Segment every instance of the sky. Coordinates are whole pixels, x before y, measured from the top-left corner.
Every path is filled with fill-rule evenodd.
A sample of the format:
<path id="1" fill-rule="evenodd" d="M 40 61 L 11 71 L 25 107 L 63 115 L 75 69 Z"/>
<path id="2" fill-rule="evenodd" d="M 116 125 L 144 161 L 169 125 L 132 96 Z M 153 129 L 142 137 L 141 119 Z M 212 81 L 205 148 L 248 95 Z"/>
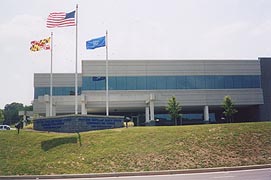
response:
<path id="1" fill-rule="evenodd" d="M 33 83 L 34 73 L 50 73 L 50 51 L 33 52 L 29 50 L 31 41 L 47 38 L 53 31 L 53 73 L 75 73 L 75 27 L 56 28 L 50 29 L 46 28 L 46 20 L 50 12 L 69 12 L 74 11 L 77 3 L 79 7 L 78 16 L 78 72 L 81 72 L 81 60 L 105 60 L 105 47 L 93 50 L 86 50 L 85 41 L 105 35 L 106 30 L 108 30 L 108 54 L 109 60 L 145 60 L 160 59 L 164 60 L 173 59 L 183 60 L 204 59 L 250 59 L 255 60 L 259 57 L 271 57 L 271 0 L 265 0 L 48 0 L 44 1 L 30 0 L 2 0 L 1 4 L 0 35 L 0 109 L 4 109 L 5 105 L 15 102 L 31 105 L 34 95 L 34 87 Z"/>

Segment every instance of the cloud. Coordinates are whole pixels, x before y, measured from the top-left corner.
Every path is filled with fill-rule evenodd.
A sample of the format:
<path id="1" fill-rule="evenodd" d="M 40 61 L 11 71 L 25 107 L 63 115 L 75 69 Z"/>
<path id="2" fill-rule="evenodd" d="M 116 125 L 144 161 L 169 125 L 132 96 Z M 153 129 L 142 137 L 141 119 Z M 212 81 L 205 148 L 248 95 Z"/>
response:
<path id="1" fill-rule="evenodd" d="M 44 20 L 40 17 L 36 16 L 24 15 L 17 15 L 7 22 L 0 24 L 0 47 L 1 45 L 0 54 L 1 61 L 0 62 L 1 72 L 0 81 L 4 84 L 4 88 L 1 88 L 0 93 L 5 96 L 1 96 L 1 101 L 0 108 L 4 106 L 5 104 L 13 102 L 26 102 L 30 103 L 33 92 L 32 90 L 33 84 L 32 82 L 33 76 L 30 58 L 27 55 L 29 50 L 31 38 L 42 33 L 39 29 L 44 24 Z M 18 95 L 20 94 L 25 94 L 22 96 Z"/>
<path id="2" fill-rule="evenodd" d="M 243 59 L 249 57 L 255 57 L 255 60 L 259 56 L 261 56 L 264 51 L 262 51 L 265 46 L 265 43 L 268 38 L 270 40 L 271 23 L 265 22 L 258 24 L 254 22 L 248 21 L 238 21 L 240 22 L 235 22 L 227 24 L 211 29 L 202 36 L 202 48 L 201 50 L 202 54 L 209 54 L 210 58 L 210 51 L 213 52 L 211 56 L 219 58 L 241 58 Z M 266 48 L 264 52 L 269 52 Z"/>
<path id="3" fill-rule="evenodd" d="M 10 56 L 10 53 L 14 53 L 14 51 L 20 51 L 25 48 L 30 49 L 28 48 L 30 41 L 31 37 L 38 36 L 41 34 L 44 34 L 44 32 L 40 30 L 42 25 L 44 26 L 44 21 L 41 17 L 37 16 L 23 15 L 19 15 L 14 17 L 10 20 L 11 21 L 1 24 L 0 25 L 0 39 L 1 37 L 0 45 L 2 49 L 0 52 L 4 53 L 8 53 Z"/>
<path id="4" fill-rule="evenodd" d="M 205 33 L 205 38 L 208 39 L 219 39 L 225 37 L 229 37 L 239 35 L 245 32 L 246 33 L 251 27 L 251 25 L 247 23 L 243 22 L 237 22 L 230 24 L 225 24 L 227 25 L 217 27 L 212 30 L 210 30 L 206 35 Z"/>
<path id="5" fill-rule="evenodd" d="M 40 27 L 44 24 L 44 20 L 40 17 L 39 16 L 21 15 L 17 15 L 10 21 L 4 24 L 1 24 L 0 27 L 0 33 L 1 39 L 9 40 L 10 38 L 13 39 L 29 38 L 30 37 L 34 34 L 36 34 L 41 29 Z"/>
<path id="6" fill-rule="evenodd" d="M 253 32 L 252 30 L 253 35 L 258 36 L 260 36 L 264 34 L 270 34 L 271 32 L 271 20 L 266 20 L 268 21 L 265 21 L 261 23 L 254 27 Z"/>

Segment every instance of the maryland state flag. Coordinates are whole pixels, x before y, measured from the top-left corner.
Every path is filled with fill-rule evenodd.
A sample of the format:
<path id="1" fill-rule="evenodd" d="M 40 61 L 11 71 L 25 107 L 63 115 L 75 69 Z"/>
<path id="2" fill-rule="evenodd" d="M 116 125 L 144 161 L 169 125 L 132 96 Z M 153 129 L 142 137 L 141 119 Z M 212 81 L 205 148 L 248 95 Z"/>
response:
<path id="1" fill-rule="evenodd" d="M 49 38 L 43 39 L 39 41 L 31 41 L 31 45 L 30 50 L 36 52 L 34 51 L 39 51 L 43 49 L 44 50 L 50 50 L 50 36 Z"/>

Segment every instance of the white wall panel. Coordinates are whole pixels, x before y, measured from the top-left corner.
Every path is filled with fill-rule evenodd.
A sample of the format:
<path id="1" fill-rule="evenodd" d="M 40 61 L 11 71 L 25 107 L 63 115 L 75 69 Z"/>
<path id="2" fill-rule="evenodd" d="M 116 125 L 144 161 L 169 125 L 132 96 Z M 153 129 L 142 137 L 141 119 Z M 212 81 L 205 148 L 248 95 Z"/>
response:
<path id="1" fill-rule="evenodd" d="M 70 73 L 56 74 L 58 73 L 54 74 L 53 75 L 53 86 L 56 87 L 71 87 L 75 86 L 75 74 Z M 34 87 L 50 87 L 50 74 L 42 73 L 35 73 L 34 76 Z M 82 78 L 81 74 L 78 74 L 78 86 L 81 86 L 82 84 Z"/>
<path id="2" fill-rule="evenodd" d="M 260 75 L 260 62 L 257 60 L 193 60 L 135 60 L 109 60 L 109 76 L 130 76 L 165 75 Z M 83 76 L 105 76 L 105 61 L 100 60 L 98 61 L 82 61 L 83 67 L 82 66 Z"/>

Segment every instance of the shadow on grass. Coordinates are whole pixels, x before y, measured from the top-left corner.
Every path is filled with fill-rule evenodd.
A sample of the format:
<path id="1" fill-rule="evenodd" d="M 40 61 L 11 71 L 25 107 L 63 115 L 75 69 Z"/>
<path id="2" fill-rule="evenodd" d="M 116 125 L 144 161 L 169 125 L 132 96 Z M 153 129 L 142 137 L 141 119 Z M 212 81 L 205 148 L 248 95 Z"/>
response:
<path id="1" fill-rule="evenodd" d="M 77 132 L 78 138 L 80 144 L 80 148 L 82 145 L 81 136 L 79 132 Z"/>
<path id="2" fill-rule="evenodd" d="M 45 151 L 47 151 L 55 147 L 65 144 L 71 144 L 75 143 L 76 145 L 77 141 L 77 138 L 75 137 L 65 137 L 61 138 L 57 138 L 45 141 L 42 141 L 41 144 L 41 148 Z"/>

